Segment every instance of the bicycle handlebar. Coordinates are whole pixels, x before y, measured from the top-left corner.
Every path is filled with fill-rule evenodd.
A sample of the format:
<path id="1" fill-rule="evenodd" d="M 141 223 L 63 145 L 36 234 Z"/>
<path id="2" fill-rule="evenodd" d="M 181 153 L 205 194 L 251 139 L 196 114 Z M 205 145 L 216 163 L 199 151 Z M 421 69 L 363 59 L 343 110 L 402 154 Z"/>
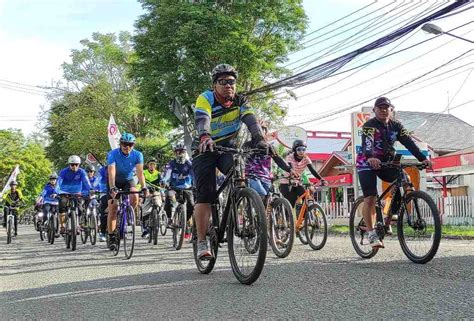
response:
<path id="1" fill-rule="evenodd" d="M 420 162 L 414 163 L 410 163 L 392 162 L 381 162 L 380 166 L 382 167 L 389 168 L 401 168 L 416 167 L 421 170 L 428 168 L 428 166 Z"/>

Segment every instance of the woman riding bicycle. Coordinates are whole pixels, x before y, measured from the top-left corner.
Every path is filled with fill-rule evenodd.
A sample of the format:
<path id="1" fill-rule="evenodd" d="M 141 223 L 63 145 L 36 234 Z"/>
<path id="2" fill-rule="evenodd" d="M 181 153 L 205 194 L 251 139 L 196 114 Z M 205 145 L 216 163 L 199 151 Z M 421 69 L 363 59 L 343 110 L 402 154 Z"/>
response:
<path id="1" fill-rule="evenodd" d="M 298 139 L 293 142 L 292 149 L 292 153 L 286 157 L 286 161 L 291 167 L 294 174 L 295 178 L 299 178 L 307 168 L 314 176 L 321 181 L 322 185 L 324 185 L 324 180 L 314 168 L 311 163 L 310 158 L 306 155 L 307 144 L 302 140 Z M 290 189 L 290 174 L 284 172 L 284 177 L 280 181 L 280 191 L 285 198 L 291 203 L 294 208 L 297 198 L 303 194 L 305 190 L 300 181 L 296 182 L 292 181 L 292 185 Z"/>

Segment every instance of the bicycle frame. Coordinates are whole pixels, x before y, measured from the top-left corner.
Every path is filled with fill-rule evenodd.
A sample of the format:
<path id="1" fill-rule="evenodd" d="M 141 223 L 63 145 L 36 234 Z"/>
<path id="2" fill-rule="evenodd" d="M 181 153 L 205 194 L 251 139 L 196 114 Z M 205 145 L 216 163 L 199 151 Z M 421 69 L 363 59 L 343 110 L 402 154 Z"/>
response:
<path id="1" fill-rule="evenodd" d="M 298 214 L 297 220 L 295 224 L 296 230 L 300 230 L 303 224 L 304 218 L 304 214 L 306 211 L 308 207 L 308 201 L 313 199 L 311 194 L 307 188 L 306 188 L 304 193 L 297 198 L 296 203 L 301 202 L 302 202 L 302 206 Z"/>
<path id="2" fill-rule="evenodd" d="M 124 236 L 125 229 L 125 225 L 128 220 L 126 208 L 130 205 L 130 201 L 127 193 L 121 193 L 119 200 L 118 218 L 119 217 L 120 217 L 119 228 L 119 234 L 122 239 Z"/>

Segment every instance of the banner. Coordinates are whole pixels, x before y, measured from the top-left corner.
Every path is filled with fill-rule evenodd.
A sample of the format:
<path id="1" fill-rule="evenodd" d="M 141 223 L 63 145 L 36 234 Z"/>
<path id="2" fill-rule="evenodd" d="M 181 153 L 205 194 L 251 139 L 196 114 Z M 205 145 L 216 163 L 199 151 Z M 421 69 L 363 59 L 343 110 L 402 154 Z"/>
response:
<path id="1" fill-rule="evenodd" d="M 277 131 L 276 136 L 276 138 L 280 143 L 286 147 L 291 149 L 292 147 L 293 142 L 298 139 L 303 140 L 305 143 L 307 140 L 307 134 L 306 130 L 300 127 L 296 126 L 288 126 L 290 127 L 285 127 Z"/>
<path id="2" fill-rule="evenodd" d="M 11 181 L 15 181 L 20 171 L 19 166 L 20 165 L 16 165 L 5 185 L 0 194 L 0 198 L 2 197 L 4 193 L 8 190 Z"/>
<path id="3" fill-rule="evenodd" d="M 115 122 L 113 115 L 111 114 L 108 126 L 108 136 L 109 142 L 111 149 L 115 149 L 119 147 L 120 138 L 121 136 L 117 125 Z"/>
<path id="4" fill-rule="evenodd" d="M 98 160 L 96 158 L 92 153 L 88 153 L 85 160 L 86 164 L 90 165 L 91 166 L 96 170 L 99 168 L 100 168 L 100 164 Z"/>

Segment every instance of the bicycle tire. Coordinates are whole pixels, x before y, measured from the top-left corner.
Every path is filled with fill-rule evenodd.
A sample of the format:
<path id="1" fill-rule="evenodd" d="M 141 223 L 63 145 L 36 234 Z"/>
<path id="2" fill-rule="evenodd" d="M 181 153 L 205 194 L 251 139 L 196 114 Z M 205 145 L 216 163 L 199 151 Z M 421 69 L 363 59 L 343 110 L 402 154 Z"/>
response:
<path id="1" fill-rule="evenodd" d="M 186 222 L 184 216 L 185 215 L 184 206 L 181 204 L 179 204 L 176 209 L 175 216 L 174 214 L 173 231 L 173 246 L 176 250 L 180 250 L 182 246 L 184 238 L 184 236 L 186 228 Z"/>
<path id="2" fill-rule="evenodd" d="M 163 237 L 164 236 L 167 234 L 167 226 L 166 228 L 167 220 L 167 216 L 164 210 L 163 211 L 161 215 L 160 222 L 160 233 Z"/>
<path id="3" fill-rule="evenodd" d="M 259 277 L 265 264 L 268 240 L 267 239 L 267 233 L 265 212 L 265 208 L 259 195 L 252 189 L 246 187 L 237 191 L 236 204 L 236 211 L 239 211 L 239 206 L 244 199 L 247 199 L 248 205 L 244 203 L 246 210 L 251 209 L 251 221 L 244 217 L 241 225 L 244 227 L 243 232 L 243 236 L 235 235 L 239 227 L 235 226 L 236 221 L 241 219 L 236 217 L 237 212 L 233 212 L 229 219 L 228 231 L 228 251 L 232 269 L 234 275 L 240 283 L 249 285 L 255 282 Z M 254 233 L 255 245 L 251 248 L 254 253 L 248 252 L 252 255 L 258 253 L 256 256 L 255 265 L 249 273 L 245 273 L 239 265 L 239 260 L 236 256 L 236 252 L 234 248 L 235 243 L 234 236 L 244 242 L 244 246 L 247 250 L 249 248 L 247 244 L 251 241 L 245 234 L 252 236 Z"/>
<path id="4" fill-rule="evenodd" d="M 71 230 L 70 225 L 71 225 L 69 216 L 68 218 L 66 213 L 66 220 L 64 238 L 67 250 L 68 249 L 70 249 L 71 243 Z"/>
<path id="5" fill-rule="evenodd" d="M 269 241 L 273 252 L 276 256 L 280 258 L 284 258 L 288 256 L 292 249 L 295 235 L 294 230 L 294 221 L 291 204 L 289 202 L 286 198 L 277 197 L 273 201 L 271 206 L 273 210 L 278 212 L 274 215 L 277 220 L 276 223 L 273 219 L 273 215 L 270 215 L 269 224 L 269 234 L 270 238 Z M 287 231 L 286 240 L 283 242 L 284 246 L 280 246 L 277 243 L 276 236 L 280 241 L 282 238 L 280 232 L 285 230 Z M 277 221 L 283 220 L 282 225 Z"/>
<path id="6" fill-rule="evenodd" d="M 82 244 L 86 244 L 87 240 L 89 235 L 88 234 L 89 226 L 86 227 L 84 223 L 82 228 L 80 228 L 80 235 L 82 243 Z M 83 215 L 85 215 L 84 213 Z"/>
<path id="7" fill-rule="evenodd" d="M 154 215 L 153 210 L 154 212 L 154 208 L 152 208 L 152 210 L 150 214 L 149 214 L 147 230 L 148 228 L 148 243 L 152 243 L 153 239 L 153 232 L 154 234 L 153 228 L 152 228 L 154 224 L 154 220 L 155 220 L 153 216 Z"/>
<path id="8" fill-rule="evenodd" d="M 12 219 L 10 218 L 8 218 L 7 223 L 7 244 L 10 244 L 12 240 Z"/>
<path id="9" fill-rule="evenodd" d="M 91 216 L 89 217 L 89 221 L 88 225 L 89 229 L 89 234 L 91 245 L 95 246 L 97 239 L 97 233 L 98 229 L 97 222 L 97 216 L 95 211 L 93 211 Z"/>
<path id="10" fill-rule="evenodd" d="M 210 244 L 211 252 L 214 256 L 209 260 L 202 260 L 198 258 L 197 253 L 197 245 L 198 241 L 196 224 L 193 224 L 192 229 L 193 256 L 198 270 L 202 274 L 208 274 L 212 271 L 217 259 L 218 251 L 219 247 L 217 234 L 215 228 L 211 225 L 208 227 L 207 236 L 209 239 Z M 193 219 L 194 223 L 195 221 L 194 217 Z"/>
<path id="11" fill-rule="evenodd" d="M 74 211 L 72 211 L 71 216 L 71 239 L 71 250 L 74 251 L 76 250 L 77 242 L 77 213 Z"/>
<path id="12" fill-rule="evenodd" d="M 361 230 L 360 226 L 365 226 L 362 218 L 357 214 L 362 212 L 363 201 L 364 201 L 363 197 L 359 197 L 355 201 L 350 213 L 349 224 L 349 231 L 352 244 L 354 249 L 359 256 L 365 259 L 369 259 L 376 255 L 378 251 L 378 248 L 373 248 L 369 246 L 364 248 L 361 247 L 364 239 L 364 235 L 366 236 L 368 232 Z M 360 243 L 356 238 L 360 236 L 361 238 Z"/>
<path id="13" fill-rule="evenodd" d="M 425 201 L 429 209 L 430 217 L 433 221 L 434 227 L 434 231 L 430 237 L 428 238 L 433 240 L 432 245 L 426 254 L 420 256 L 412 252 L 407 244 L 407 240 L 405 236 L 404 227 L 404 219 L 409 217 L 408 213 L 405 211 L 406 207 L 404 205 L 400 210 L 397 223 L 397 234 L 401 248 L 405 255 L 413 262 L 419 264 L 424 264 L 432 260 L 438 250 L 441 238 L 441 224 L 438 210 L 432 198 L 424 191 L 413 191 L 406 195 L 405 196 L 405 205 L 414 199 L 421 199 Z M 420 217 L 414 224 L 418 226 L 417 228 L 421 229 L 424 227 L 426 232 L 426 220 Z M 412 206 L 412 208 L 419 208 L 418 201 L 416 206 Z M 418 215 L 419 215 L 418 209 L 417 211 Z"/>
<path id="14" fill-rule="evenodd" d="M 306 236 L 308 243 L 313 250 L 321 250 L 325 245 L 327 241 L 328 234 L 328 230 L 327 221 L 324 211 L 319 204 L 315 203 L 310 205 L 308 209 L 305 214 L 305 219 L 304 223 Z M 321 231 L 322 233 L 321 241 L 317 243 L 312 239 L 317 231 Z M 313 213 L 316 213 L 316 217 L 313 218 Z M 321 230 L 321 225 L 324 227 Z M 310 232 L 310 227 L 312 228 Z"/>
<path id="15" fill-rule="evenodd" d="M 57 227 L 56 216 L 57 215 L 51 214 L 50 219 L 48 234 L 49 234 L 48 239 L 49 237 L 49 242 L 50 244 L 54 244 Z"/>
<path id="16" fill-rule="evenodd" d="M 127 206 L 125 209 L 127 212 L 126 218 L 127 220 L 125 223 L 125 216 L 122 216 L 123 226 L 124 226 L 123 241 L 124 251 L 126 259 L 130 259 L 133 255 L 135 240 L 135 227 L 136 229 L 135 220 L 135 214 L 133 209 L 131 206 Z M 129 231 L 130 228 L 130 233 Z"/>
<path id="17" fill-rule="evenodd" d="M 43 241 L 44 241 L 46 234 L 44 228 L 44 226 L 40 226 L 39 235 L 40 233 L 40 240 Z"/>
<path id="18" fill-rule="evenodd" d="M 151 226 L 150 233 L 154 233 L 151 235 L 150 234 L 150 239 L 153 239 L 153 245 L 157 245 L 158 241 L 158 233 L 160 222 L 159 214 L 159 210 L 155 207 L 154 207 L 151 214 L 153 219 L 153 225 Z"/>

